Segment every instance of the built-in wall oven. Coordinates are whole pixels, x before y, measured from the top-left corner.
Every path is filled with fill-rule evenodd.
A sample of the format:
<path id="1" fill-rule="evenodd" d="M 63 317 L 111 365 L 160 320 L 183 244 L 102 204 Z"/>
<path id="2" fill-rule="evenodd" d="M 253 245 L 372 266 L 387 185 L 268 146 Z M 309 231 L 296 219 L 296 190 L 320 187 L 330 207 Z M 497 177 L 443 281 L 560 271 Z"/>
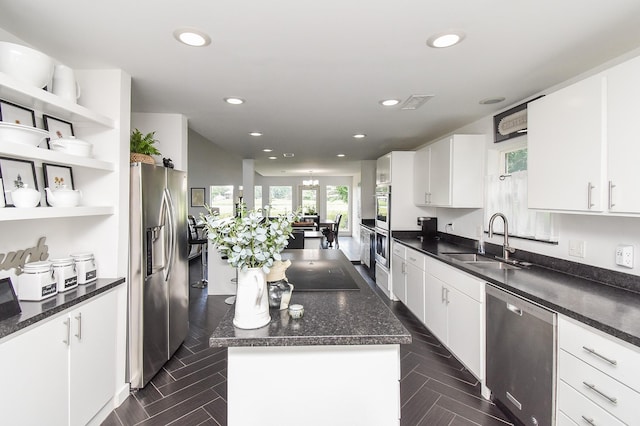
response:
<path id="1" fill-rule="evenodd" d="M 380 228 L 376 228 L 375 233 L 375 258 L 376 264 L 388 269 L 390 261 L 389 256 L 390 247 L 389 232 L 386 230 Z"/>
<path id="2" fill-rule="evenodd" d="M 376 214 L 375 227 L 387 230 L 391 229 L 390 228 L 390 207 L 391 189 L 390 185 L 378 185 L 376 187 L 375 202 Z"/>

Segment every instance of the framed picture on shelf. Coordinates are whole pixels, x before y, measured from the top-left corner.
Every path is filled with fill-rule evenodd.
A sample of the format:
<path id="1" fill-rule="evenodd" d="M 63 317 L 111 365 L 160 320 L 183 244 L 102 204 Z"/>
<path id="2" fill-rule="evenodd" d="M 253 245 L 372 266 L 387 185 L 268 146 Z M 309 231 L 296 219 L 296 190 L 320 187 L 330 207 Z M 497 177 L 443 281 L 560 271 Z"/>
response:
<path id="1" fill-rule="evenodd" d="M 0 121 L 13 124 L 18 124 L 27 126 L 36 127 L 34 111 L 0 99 Z"/>
<path id="2" fill-rule="evenodd" d="M 15 189 L 23 187 L 38 189 L 36 179 L 35 166 L 33 161 L 23 160 L 4 157 L 0 157 L 0 175 L 4 188 L 4 195 L 7 206 L 14 206 L 11 196 L 11 192 Z"/>
<path id="3" fill-rule="evenodd" d="M 204 207 L 205 205 L 205 188 L 191 188 L 191 206 L 194 207 Z"/>
<path id="4" fill-rule="evenodd" d="M 45 188 L 49 188 L 52 190 L 58 190 L 64 188 L 75 190 L 74 186 L 72 169 L 71 167 L 54 164 L 43 163 L 44 181 Z M 50 205 L 49 201 L 47 198 L 47 204 Z"/>
<path id="5" fill-rule="evenodd" d="M 49 142 L 52 139 L 66 138 L 70 137 L 75 136 L 72 123 L 68 122 L 43 114 L 43 119 L 45 130 L 49 131 L 50 135 L 47 141 L 48 148 L 50 149 Z"/>

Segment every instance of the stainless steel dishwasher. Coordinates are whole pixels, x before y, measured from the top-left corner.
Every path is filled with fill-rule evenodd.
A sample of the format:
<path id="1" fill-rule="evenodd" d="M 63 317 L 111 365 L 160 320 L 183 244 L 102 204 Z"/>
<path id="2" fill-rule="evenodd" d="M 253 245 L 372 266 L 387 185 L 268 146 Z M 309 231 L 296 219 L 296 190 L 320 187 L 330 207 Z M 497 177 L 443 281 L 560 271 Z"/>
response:
<path id="1" fill-rule="evenodd" d="M 486 288 L 486 384 L 492 394 L 492 399 L 508 410 L 525 425 L 551 426 L 555 424 L 556 342 L 557 319 L 555 313 L 506 291 L 497 288 L 489 284 Z"/>

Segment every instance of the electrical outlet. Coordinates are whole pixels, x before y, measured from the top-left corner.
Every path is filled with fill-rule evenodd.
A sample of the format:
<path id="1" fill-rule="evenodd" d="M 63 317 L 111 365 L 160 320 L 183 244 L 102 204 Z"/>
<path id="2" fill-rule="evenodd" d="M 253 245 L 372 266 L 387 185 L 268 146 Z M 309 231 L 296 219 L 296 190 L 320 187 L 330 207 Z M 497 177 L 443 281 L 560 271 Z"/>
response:
<path id="1" fill-rule="evenodd" d="M 586 253 L 586 244 L 584 241 L 576 240 L 570 240 L 569 243 L 569 256 L 584 258 Z"/>
<path id="2" fill-rule="evenodd" d="M 616 248 L 616 264 L 625 267 L 629 268 L 633 268 L 633 259 L 634 255 L 633 251 L 633 246 L 627 245 L 621 245 Z"/>
<path id="3" fill-rule="evenodd" d="M 454 230 L 454 223 L 452 222 L 445 225 L 445 232 L 448 228 L 452 233 Z"/>

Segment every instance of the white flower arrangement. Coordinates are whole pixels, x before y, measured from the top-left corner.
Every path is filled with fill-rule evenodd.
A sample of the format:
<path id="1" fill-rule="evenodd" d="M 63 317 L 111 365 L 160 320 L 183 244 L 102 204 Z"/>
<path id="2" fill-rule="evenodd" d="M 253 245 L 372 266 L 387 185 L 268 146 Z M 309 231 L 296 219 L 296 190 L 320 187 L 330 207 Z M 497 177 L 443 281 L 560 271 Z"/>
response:
<path id="1" fill-rule="evenodd" d="M 247 211 L 245 205 L 241 204 L 241 214 L 235 217 L 221 218 L 207 206 L 208 215 L 200 214 L 208 233 L 208 237 L 217 249 L 228 257 L 228 263 L 235 267 L 244 270 L 248 268 L 262 268 L 264 272 L 268 273 L 275 260 L 281 260 L 280 252 L 288 245 L 288 240 L 292 232 L 292 223 L 299 218 L 299 214 L 295 212 L 274 217 L 263 217 L 260 209 Z M 265 211 L 268 211 L 268 206 L 265 206 Z"/>

